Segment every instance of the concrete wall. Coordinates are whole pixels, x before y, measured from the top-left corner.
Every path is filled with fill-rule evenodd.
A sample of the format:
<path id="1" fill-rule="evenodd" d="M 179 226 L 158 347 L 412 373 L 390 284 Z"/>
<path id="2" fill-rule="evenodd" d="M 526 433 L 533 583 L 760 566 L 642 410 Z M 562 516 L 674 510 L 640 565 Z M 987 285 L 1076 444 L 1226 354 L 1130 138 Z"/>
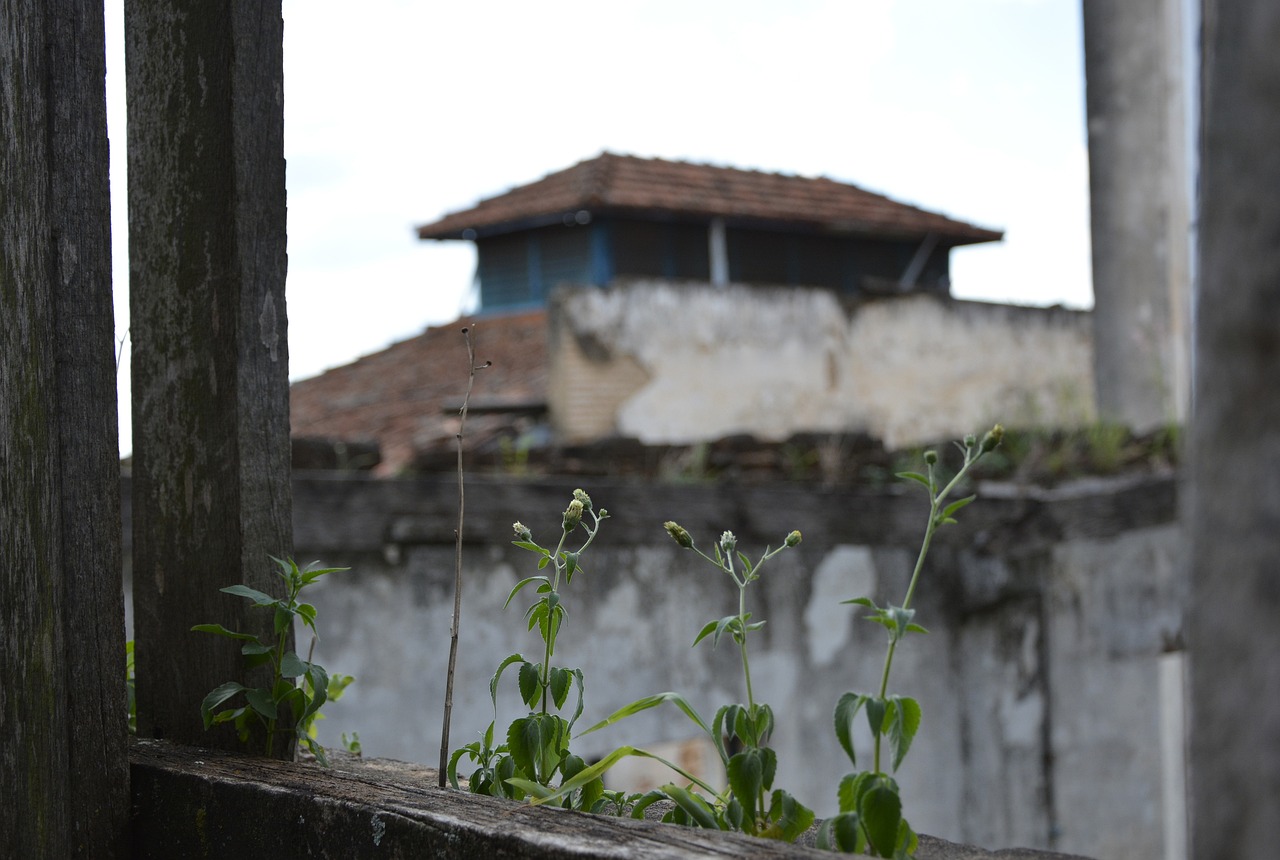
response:
<path id="1" fill-rule="evenodd" d="M 915 604 L 931 635 L 910 638 L 897 652 L 891 688 L 921 700 L 925 722 L 900 775 L 911 821 L 925 833 L 991 847 L 1024 845 L 1110 858 L 1164 860 L 1169 837 L 1185 828 L 1179 794 L 1166 798 L 1182 771 L 1181 755 L 1165 756 L 1162 739 L 1180 716 L 1159 707 L 1169 696 L 1165 650 L 1179 648 L 1183 585 L 1174 485 L 1171 479 L 1120 479 L 1045 492 L 992 484 L 978 488 L 983 498 L 940 535 Z M 709 718 L 717 706 L 743 699 L 740 667 L 733 647 L 689 646 L 704 621 L 733 612 L 736 592 L 729 580 L 670 541 L 659 524 L 674 517 L 704 546 L 729 527 L 753 554 L 797 526 L 806 534 L 801 546 L 774 559 L 748 599 L 755 616 L 768 622 L 751 645 L 756 696 L 777 710 L 778 781 L 823 814 L 835 808 L 834 787 L 849 768 L 830 727 L 833 704 L 845 689 L 874 690 L 883 658 L 884 634 L 838 601 L 860 595 L 901 602 L 925 512 L 923 494 L 814 490 L 796 485 L 651 487 L 600 482 L 586 488 L 612 515 L 564 597 L 569 612 L 556 662 L 585 670 L 587 699 L 582 728 L 636 698 L 667 690 L 681 691 Z M 323 637 L 315 657 L 331 670 L 357 675 L 346 699 L 327 707 L 321 739 L 334 744 L 342 732 L 358 731 L 367 754 L 435 764 L 437 757 L 452 600 L 456 490 L 447 480 L 386 481 L 341 476 L 295 480 L 295 542 L 300 556 L 354 568 L 327 578 L 312 593 Z M 518 650 L 538 661 L 539 640 L 523 628 L 524 594 L 504 613 L 507 590 L 533 572 L 535 557 L 509 545 L 510 523 L 518 518 L 546 540 L 555 533 L 573 484 L 469 481 L 461 647 L 451 746 L 472 741 L 492 717 L 487 682 L 503 657 Z M 698 732 L 673 708 L 653 711 L 574 743 L 579 753 L 594 756 L 623 743 L 680 747 Z M 500 692 L 501 726 L 515 714 L 516 692 L 509 685 Z M 859 762 L 871 760 L 864 737 Z"/>
<path id="2" fill-rule="evenodd" d="M 1055 308 L 1027 308 L 913 295 L 843 305 L 830 290 L 726 287 L 640 282 L 608 289 L 563 289 L 553 299 L 548 398 L 558 435 L 567 442 L 616 433 L 652 443 L 688 443 L 742 432 L 777 441 L 799 431 L 864 430 L 893 448 L 959 435 L 998 420 L 1012 426 L 1079 426 L 1093 416 L 1092 350 L 1088 313 Z"/>

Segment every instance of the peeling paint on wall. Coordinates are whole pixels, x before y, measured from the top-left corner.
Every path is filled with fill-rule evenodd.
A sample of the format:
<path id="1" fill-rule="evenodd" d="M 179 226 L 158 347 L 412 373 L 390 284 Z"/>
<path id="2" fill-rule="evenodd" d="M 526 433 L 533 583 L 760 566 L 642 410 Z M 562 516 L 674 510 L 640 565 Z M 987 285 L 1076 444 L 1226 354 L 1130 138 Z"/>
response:
<path id="1" fill-rule="evenodd" d="M 1092 347 L 1088 313 L 1057 308 L 1026 308 L 915 295 L 844 304 L 831 291 L 805 288 L 723 287 L 645 281 L 604 289 L 561 289 L 552 300 L 551 406 L 559 434 L 567 441 L 614 435 L 632 436 L 650 444 L 687 444 L 741 433 L 779 442 L 798 432 L 863 431 L 896 448 L 960 435 L 996 421 L 1019 426 L 1080 426 L 1093 418 Z M 594 410 L 570 399 L 573 392 L 589 392 Z M 581 345 L 609 344 L 604 358 Z"/>

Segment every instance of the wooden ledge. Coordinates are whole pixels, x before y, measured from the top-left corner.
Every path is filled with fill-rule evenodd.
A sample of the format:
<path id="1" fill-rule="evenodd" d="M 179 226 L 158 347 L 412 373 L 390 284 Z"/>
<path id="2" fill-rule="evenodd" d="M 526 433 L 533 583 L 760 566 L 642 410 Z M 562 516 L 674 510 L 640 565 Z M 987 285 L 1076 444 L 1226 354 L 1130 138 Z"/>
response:
<path id="1" fill-rule="evenodd" d="M 434 856 L 482 860 L 509 858 L 733 858 L 832 857 L 828 852 L 744 836 L 521 804 L 438 788 L 435 769 L 387 760 L 340 759 L 328 770 L 313 764 L 284 762 L 138 739 L 130 747 L 133 810 L 132 837 L 135 858 L 212 857 L 422 858 Z M 990 852 L 922 836 L 917 860 L 1068 860 L 1067 855 L 1021 850 Z"/>

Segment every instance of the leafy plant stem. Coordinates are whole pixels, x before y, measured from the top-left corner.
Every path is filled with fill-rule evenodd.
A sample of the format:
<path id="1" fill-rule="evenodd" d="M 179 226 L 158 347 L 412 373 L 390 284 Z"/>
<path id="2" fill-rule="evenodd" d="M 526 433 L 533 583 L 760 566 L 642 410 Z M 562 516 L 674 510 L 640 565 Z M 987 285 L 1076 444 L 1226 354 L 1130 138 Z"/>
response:
<path id="1" fill-rule="evenodd" d="M 539 682 L 542 689 L 540 712 L 544 714 L 548 713 L 548 693 L 550 682 L 551 659 L 554 654 L 554 646 L 557 630 L 554 609 L 547 617 L 547 635 L 545 639 L 545 652 Z M 552 593 L 558 593 L 560 575 L 564 564 L 560 555 L 569 532 L 562 530 L 560 540 L 552 556 L 555 570 L 552 583 Z"/>
<path id="2" fill-rule="evenodd" d="M 739 588 L 739 615 L 742 632 L 740 648 L 743 667 L 748 708 L 754 712 L 755 704 L 749 665 L 747 642 L 747 626 L 745 604 L 746 583 L 740 583 Z"/>
<path id="3" fill-rule="evenodd" d="M 901 608 L 905 610 L 909 609 L 936 529 L 946 519 L 942 514 L 942 505 L 951 493 L 964 478 L 970 469 L 986 453 L 980 449 L 974 454 L 974 448 L 966 448 L 964 463 L 954 476 L 940 491 L 936 491 L 936 480 L 932 461 L 927 465 L 927 480 L 931 495 L 930 511 L 925 532 L 909 584 Z M 879 697 L 882 701 L 886 698 L 893 659 L 901 635 L 894 633 L 889 639 L 879 692 Z M 874 736 L 874 773 L 884 773 L 881 769 L 881 749 L 882 733 L 876 732 Z"/>

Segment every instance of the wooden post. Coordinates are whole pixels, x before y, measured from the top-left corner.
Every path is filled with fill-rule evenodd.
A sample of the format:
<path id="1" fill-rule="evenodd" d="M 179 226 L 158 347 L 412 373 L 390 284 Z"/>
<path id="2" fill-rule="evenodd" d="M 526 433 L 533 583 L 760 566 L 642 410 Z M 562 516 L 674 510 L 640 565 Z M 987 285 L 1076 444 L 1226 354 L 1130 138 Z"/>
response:
<path id="1" fill-rule="evenodd" d="M 239 582 L 277 595 L 284 592 L 269 555 L 291 555 L 283 123 L 283 25 L 280 0 L 127 0 L 125 10 L 128 112 L 133 418 L 134 589 L 139 734 L 195 744 L 242 749 L 230 729 L 205 733 L 197 707 L 206 693 L 227 679 L 260 684 L 262 676 L 246 680 L 237 648 L 226 639 L 189 632 L 194 623 L 214 623 L 271 637 L 272 615 L 218 589 Z"/>
<path id="2" fill-rule="evenodd" d="M 1198 288 L 1190 493 L 1186 520 L 1192 547 L 1188 653 L 1190 714 L 1189 779 L 1192 856 L 1204 860 L 1268 855 L 1280 841 L 1280 564 L 1280 256 L 1280 202 L 1274 193 L 1280 182 L 1280 53 L 1280 7 L 1271 0 L 1210 1 L 1204 6 L 1204 90 L 1200 206 L 1201 265 Z"/>
<path id="3" fill-rule="evenodd" d="M 0 349 L 0 805 L 6 811 L 0 831 L 0 857 L 122 856 L 129 806 L 126 746 L 119 489 L 106 123 L 103 7 L 66 0 L 0 0 L 5 35 L 0 40 Z"/>

